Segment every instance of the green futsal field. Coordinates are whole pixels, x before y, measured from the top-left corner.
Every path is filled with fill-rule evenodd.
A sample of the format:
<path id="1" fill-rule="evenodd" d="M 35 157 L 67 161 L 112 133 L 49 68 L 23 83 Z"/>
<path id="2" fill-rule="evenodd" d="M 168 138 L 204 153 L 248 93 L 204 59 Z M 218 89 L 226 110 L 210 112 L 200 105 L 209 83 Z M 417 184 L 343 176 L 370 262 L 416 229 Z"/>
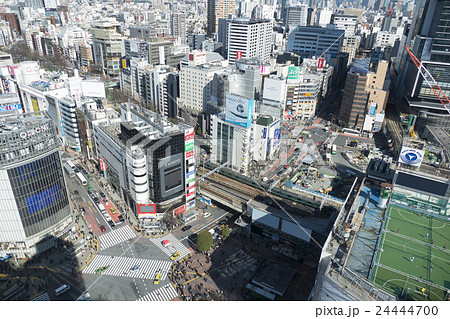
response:
<path id="1" fill-rule="evenodd" d="M 440 218 L 423 214 L 394 205 L 390 205 L 387 214 L 380 240 L 380 244 L 376 253 L 374 265 L 370 277 L 371 281 L 384 290 L 404 300 L 430 300 L 437 301 L 446 299 L 450 290 L 450 222 Z"/>

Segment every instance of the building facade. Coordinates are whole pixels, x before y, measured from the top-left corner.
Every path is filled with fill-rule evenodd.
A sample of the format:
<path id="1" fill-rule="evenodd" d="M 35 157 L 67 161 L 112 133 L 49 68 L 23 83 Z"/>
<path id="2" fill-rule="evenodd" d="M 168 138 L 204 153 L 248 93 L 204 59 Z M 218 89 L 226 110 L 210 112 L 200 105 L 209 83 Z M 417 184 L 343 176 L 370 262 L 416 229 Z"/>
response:
<path id="1" fill-rule="evenodd" d="M 70 205 L 59 152 L 59 142 L 51 120 L 45 112 L 29 114 L 17 114 L 4 117 L 0 129 L 0 199 L 2 206 L 0 217 L 0 253 L 12 254 L 17 258 L 28 258 L 57 246 L 57 241 L 71 225 L 72 221 Z"/>

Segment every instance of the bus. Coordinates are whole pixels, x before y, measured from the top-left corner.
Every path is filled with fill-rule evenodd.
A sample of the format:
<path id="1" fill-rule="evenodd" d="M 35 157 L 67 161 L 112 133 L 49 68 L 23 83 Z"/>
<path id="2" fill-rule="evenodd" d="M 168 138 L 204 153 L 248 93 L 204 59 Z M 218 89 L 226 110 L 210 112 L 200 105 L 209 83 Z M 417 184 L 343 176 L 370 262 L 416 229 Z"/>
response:
<path id="1" fill-rule="evenodd" d="M 86 179 L 81 172 L 77 173 L 76 174 L 76 175 L 79 179 L 82 185 L 84 185 L 84 186 L 88 184 Z"/>
<path id="2" fill-rule="evenodd" d="M 76 167 L 72 161 L 68 160 L 67 163 L 68 166 L 73 170 L 75 170 Z"/>
<path id="3" fill-rule="evenodd" d="M 332 146 L 332 152 L 331 152 L 334 156 L 336 153 L 336 146 L 334 143 Z"/>
<path id="4" fill-rule="evenodd" d="M 69 176 L 71 178 L 75 177 L 75 173 L 74 171 L 69 165 L 65 164 L 63 165 L 66 172 Z"/>
<path id="5" fill-rule="evenodd" d="M 345 134 L 356 136 L 360 136 L 360 134 L 358 130 L 351 129 L 347 128 L 344 128 L 343 131 L 344 135 Z"/>

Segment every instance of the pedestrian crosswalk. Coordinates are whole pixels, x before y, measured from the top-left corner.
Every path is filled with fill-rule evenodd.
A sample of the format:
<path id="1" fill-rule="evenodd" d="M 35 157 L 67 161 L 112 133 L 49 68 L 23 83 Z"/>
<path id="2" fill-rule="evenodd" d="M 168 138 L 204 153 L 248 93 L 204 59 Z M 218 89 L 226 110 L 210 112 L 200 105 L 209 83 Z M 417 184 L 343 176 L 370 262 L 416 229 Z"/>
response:
<path id="1" fill-rule="evenodd" d="M 30 301 L 51 301 L 49 296 L 48 293 L 44 293 L 40 295 L 35 298 L 34 298 Z"/>
<path id="2" fill-rule="evenodd" d="M 166 235 L 161 237 L 155 238 L 151 238 L 150 241 L 151 241 L 156 245 L 165 253 L 169 256 L 176 252 L 180 252 L 181 255 L 176 260 L 181 259 L 185 256 L 190 253 L 190 250 L 183 244 L 173 235 L 172 234 L 168 234 Z M 169 240 L 171 244 L 168 247 L 164 247 L 162 243 L 165 240 Z"/>
<path id="3" fill-rule="evenodd" d="M 132 238 L 136 237 L 136 234 L 129 225 L 122 227 L 101 236 L 99 236 L 100 246 L 100 250 L 102 250 L 118 244 L 122 242 L 126 241 Z"/>
<path id="4" fill-rule="evenodd" d="M 178 295 L 175 289 L 172 284 L 166 284 L 166 285 L 156 290 L 149 294 L 138 299 L 137 301 L 168 301 L 173 299 L 178 296 Z"/>
<path id="5" fill-rule="evenodd" d="M 166 278 L 172 263 L 169 261 L 152 260 L 119 256 L 97 255 L 87 267 L 83 269 L 82 273 L 95 273 L 100 268 L 109 266 L 109 268 L 101 272 L 102 275 L 117 276 L 121 276 L 146 279 L 154 279 L 157 273 L 161 273 L 161 281 Z M 130 270 L 136 265 L 139 267 L 134 270 Z"/>

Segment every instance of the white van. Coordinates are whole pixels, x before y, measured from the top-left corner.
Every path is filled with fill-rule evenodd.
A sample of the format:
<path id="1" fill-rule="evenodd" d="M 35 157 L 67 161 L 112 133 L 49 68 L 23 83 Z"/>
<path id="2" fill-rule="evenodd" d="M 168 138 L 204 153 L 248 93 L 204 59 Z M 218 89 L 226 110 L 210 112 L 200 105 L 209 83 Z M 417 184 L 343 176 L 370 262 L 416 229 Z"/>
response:
<path id="1" fill-rule="evenodd" d="M 55 290 L 55 295 L 58 296 L 64 293 L 69 290 L 70 290 L 70 286 L 66 284 L 65 284 L 60 287 L 56 289 Z"/>
<path id="2" fill-rule="evenodd" d="M 99 203 L 98 206 L 99 210 L 103 213 L 104 212 L 106 212 L 106 210 L 103 204 Z"/>

